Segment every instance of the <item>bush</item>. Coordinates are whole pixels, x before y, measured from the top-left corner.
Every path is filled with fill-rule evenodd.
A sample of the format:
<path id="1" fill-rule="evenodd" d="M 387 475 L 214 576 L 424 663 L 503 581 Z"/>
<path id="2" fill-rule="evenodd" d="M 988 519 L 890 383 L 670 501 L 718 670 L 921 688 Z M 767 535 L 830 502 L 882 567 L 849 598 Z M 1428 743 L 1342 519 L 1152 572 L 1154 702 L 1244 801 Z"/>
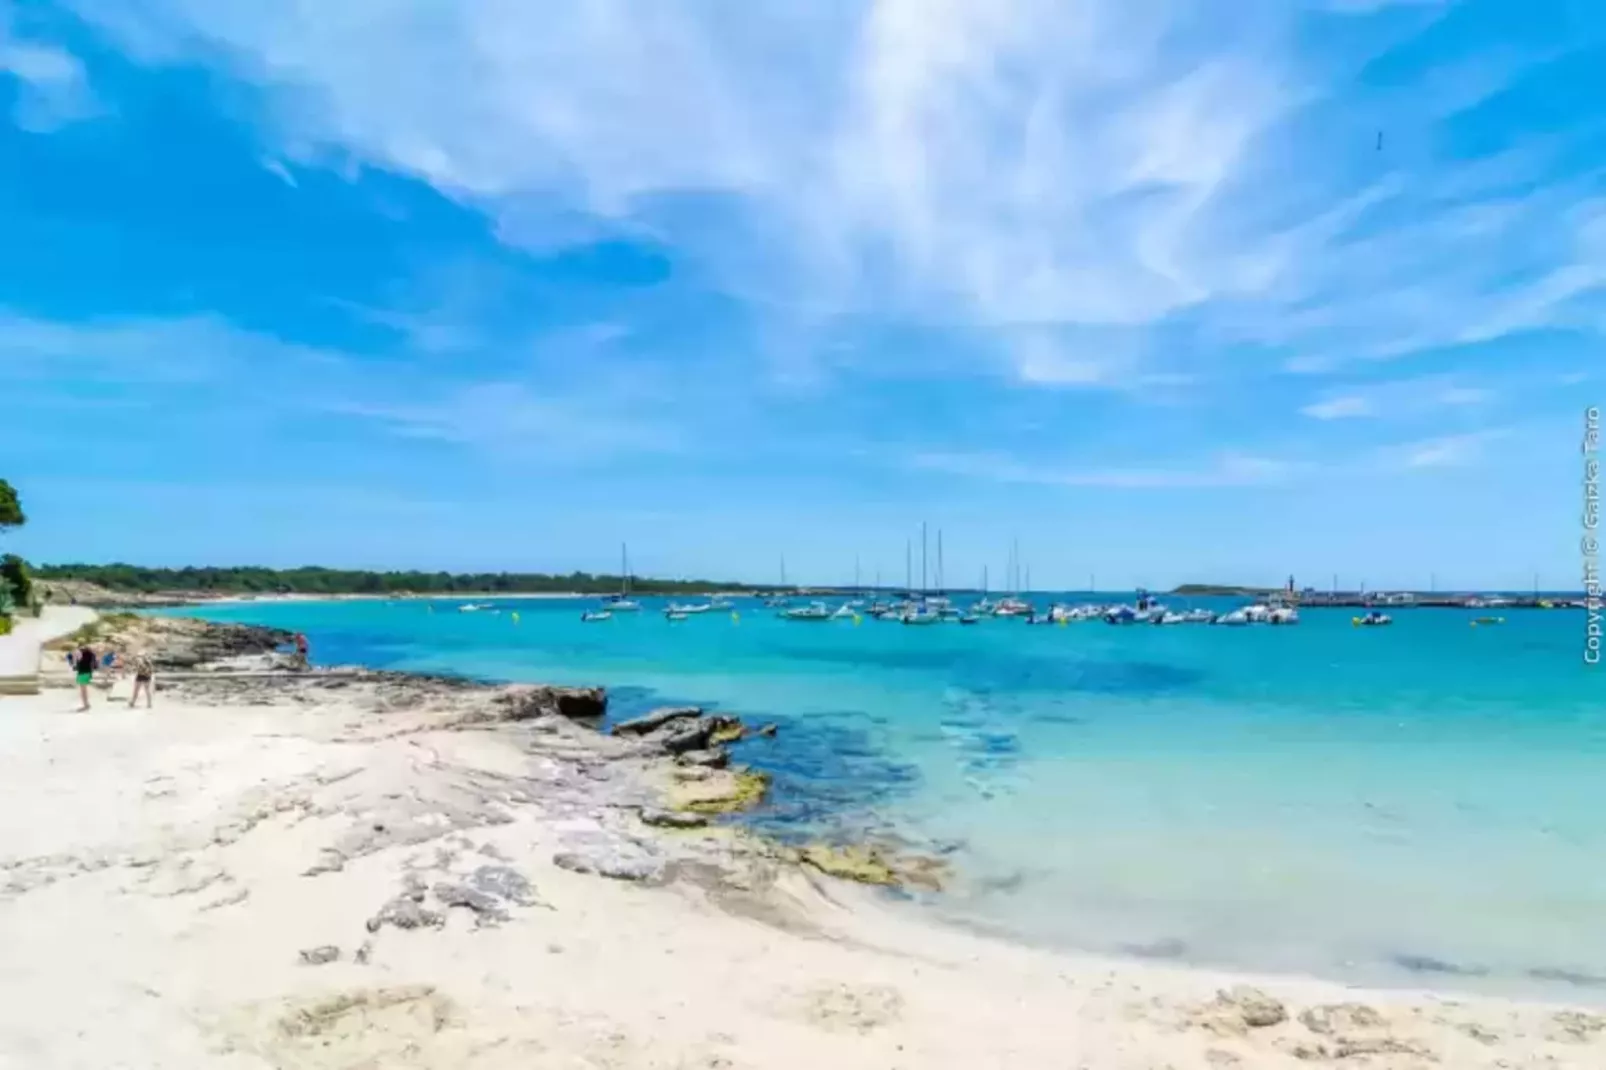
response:
<path id="1" fill-rule="evenodd" d="M 8 635 L 12 631 L 13 625 L 12 617 L 5 614 L 0 614 L 0 636 Z"/>
<path id="2" fill-rule="evenodd" d="M 0 558 L 0 586 L 7 587 L 14 604 L 18 606 L 30 606 L 34 600 L 32 578 L 26 561 L 15 554 L 7 554 Z"/>

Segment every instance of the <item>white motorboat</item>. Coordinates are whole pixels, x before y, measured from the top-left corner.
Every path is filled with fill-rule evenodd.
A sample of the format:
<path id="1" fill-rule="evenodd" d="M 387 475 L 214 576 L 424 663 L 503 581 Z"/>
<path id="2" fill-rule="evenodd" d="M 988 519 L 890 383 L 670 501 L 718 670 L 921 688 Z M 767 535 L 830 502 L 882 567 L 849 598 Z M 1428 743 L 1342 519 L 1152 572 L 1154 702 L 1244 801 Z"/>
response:
<path id="1" fill-rule="evenodd" d="M 468 603 L 458 607 L 458 612 L 477 612 L 492 609 L 493 605 L 490 603 Z"/>
<path id="2" fill-rule="evenodd" d="M 1151 613 L 1150 622 L 1157 625 L 1175 625 L 1188 623 L 1188 618 L 1182 613 L 1170 611 L 1161 611 L 1156 615 Z"/>
<path id="3" fill-rule="evenodd" d="M 684 612 L 676 611 L 671 612 L 666 612 L 665 616 L 667 621 L 674 622 L 684 621 L 689 619 L 689 615 Z"/>
<path id="4" fill-rule="evenodd" d="M 858 612 L 851 603 L 847 603 L 838 608 L 832 615 L 834 619 L 850 619 L 858 616 Z"/>
<path id="5" fill-rule="evenodd" d="M 1247 607 L 1240 607 L 1229 612 L 1218 616 L 1214 619 L 1213 624 L 1228 626 L 1246 626 L 1252 623 Z"/>
<path id="6" fill-rule="evenodd" d="M 1296 608 L 1289 606 L 1281 606 L 1271 610 L 1267 618 L 1267 623 L 1274 625 L 1291 625 L 1299 623 L 1299 615 Z"/>
<path id="7" fill-rule="evenodd" d="M 1015 598 L 1005 598 L 998 603 L 993 611 L 995 616 L 1006 617 L 1022 617 L 1029 616 L 1033 611 L 1033 607 L 1025 601 Z"/>
<path id="8" fill-rule="evenodd" d="M 612 616 L 611 612 L 604 610 L 582 612 L 581 622 L 599 622 L 611 620 Z"/>
<path id="9" fill-rule="evenodd" d="M 1273 611 L 1272 607 L 1258 603 L 1243 608 L 1250 623 L 1265 623 L 1269 622 Z"/>
<path id="10" fill-rule="evenodd" d="M 944 618 L 940 612 L 927 607 L 919 607 L 906 612 L 901 619 L 905 625 L 930 625 L 942 623 Z"/>
<path id="11" fill-rule="evenodd" d="M 798 621 L 824 621 L 832 619 L 832 611 L 823 602 L 812 602 L 804 606 L 795 607 L 783 610 L 780 615 L 783 619 Z"/>
<path id="12" fill-rule="evenodd" d="M 702 603 L 700 604 L 671 604 L 665 609 L 666 615 L 679 613 L 686 616 L 703 614 L 715 608 L 711 603 Z"/>
<path id="13" fill-rule="evenodd" d="M 1108 609 L 1102 614 L 1105 622 L 1114 625 L 1124 625 L 1139 622 L 1139 611 L 1130 605 L 1118 605 Z"/>
<path id="14" fill-rule="evenodd" d="M 1196 607 L 1181 614 L 1184 623 L 1214 623 L 1217 615 L 1206 609 Z"/>
<path id="15" fill-rule="evenodd" d="M 1352 625 L 1369 627 L 1384 626 L 1392 624 L 1392 619 L 1389 615 L 1373 610 L 1362 616 L 1352 618 Z"/>

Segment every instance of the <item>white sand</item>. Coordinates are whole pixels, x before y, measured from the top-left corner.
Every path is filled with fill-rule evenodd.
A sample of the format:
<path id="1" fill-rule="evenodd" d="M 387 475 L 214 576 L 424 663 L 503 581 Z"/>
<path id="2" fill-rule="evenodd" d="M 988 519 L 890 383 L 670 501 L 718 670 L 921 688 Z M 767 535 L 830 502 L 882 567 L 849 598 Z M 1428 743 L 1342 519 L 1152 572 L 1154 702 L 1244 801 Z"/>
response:
<path id="1" fill-rule="evenodd" d="M 36 674 L 39 670 L 41 648 L 44 644 L 74 631 L 96 618 L 97 614 L 93 609 L 82 607 L 46 607 L 39 618 L 24 616 L 15 618 L 14 628 L 10 634 L 0 637 L 0 679 Z"/>
<path id="2" fill-rule="evenodd" d="M 572 787 L 586 775 L 500 730 L 394 734 L 394 724 L 340 705 L 233 708 L 165 705 L 137 713 L 99 699 L 91 714 L 72 714 L 73 693 L 57 690 L 0 703 L 0 1067 L 28 1070 L 144 1068 L 638 1068 L 1187 1070 L 1195 1067 L 1606 1068 L 1606 1019 L 1490 1000 L 1445 1001 L 1424 994 L 1359 992 L 1302 980 L 1257 982 L 1288 1006 L 1288 1021 L 1251 1030 L 1238 1008 L 1211 1005 L 1218 989 L 1240 980 L 1198 971 L 1054 956 L 929 926 L 913 911 L 884 908 L 862 892 L 788 870 L 769 890 L 745 895 L 684 878 L 656 888 L 557 869 L 553 853 L 630 817 L 576 805 Z M 537 899 L 497 927 L 476 928 L 470 910 L 452 909 L 443 929 L 367 931 L 364 924 L 416 874 L 429 887 L 482 865 L 505 865 L 528 876 Z M 1313 1005 L 1361 1002 L 1380 1014 L 1318 1033 L 1298 1018 Z M 340 948 L 339 962 L 306 966 L 297 953 L 324 944 Z M 309 875 L 333 844 L 353 857 L 341 870 Z M 352 959 L 371 940 L 366 964 Z"/>

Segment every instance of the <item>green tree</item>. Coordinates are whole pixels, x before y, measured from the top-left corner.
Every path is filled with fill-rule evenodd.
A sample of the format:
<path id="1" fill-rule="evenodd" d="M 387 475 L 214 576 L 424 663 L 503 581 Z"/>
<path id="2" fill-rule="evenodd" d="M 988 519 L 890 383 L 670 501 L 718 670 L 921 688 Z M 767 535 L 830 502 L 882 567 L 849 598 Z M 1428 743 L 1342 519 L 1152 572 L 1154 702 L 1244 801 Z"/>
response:
<path id="1" fill-rule="evenodd" d="M 0 479 L 0 535 L 9 529 L 25 525 L 27 520 L 16 491 L 7 480 Z"/>
<path id="2" fill-rule="evenodd" d="M 25 560 L 14 554 L 7 554 L 0 558 L 0 587 L 9 593 L 15 605 L 19 607 L 30 607 L 33 602 L 33 588 L 28 566 Z"/>

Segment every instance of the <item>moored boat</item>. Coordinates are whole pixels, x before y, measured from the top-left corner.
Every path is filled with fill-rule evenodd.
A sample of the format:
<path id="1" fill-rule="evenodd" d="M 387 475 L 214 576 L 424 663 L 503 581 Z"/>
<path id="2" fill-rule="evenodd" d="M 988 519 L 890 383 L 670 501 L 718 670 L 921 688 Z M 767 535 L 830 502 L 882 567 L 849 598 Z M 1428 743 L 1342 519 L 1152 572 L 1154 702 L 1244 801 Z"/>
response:
<path id="1" fill-rule="evenodd" d="M 822 602 L 812 602 L 806 605 L 785 609 L 779 614 L 783 619 L 798 621 L 823 621 L 832 619 L 832 611 Z"/>

